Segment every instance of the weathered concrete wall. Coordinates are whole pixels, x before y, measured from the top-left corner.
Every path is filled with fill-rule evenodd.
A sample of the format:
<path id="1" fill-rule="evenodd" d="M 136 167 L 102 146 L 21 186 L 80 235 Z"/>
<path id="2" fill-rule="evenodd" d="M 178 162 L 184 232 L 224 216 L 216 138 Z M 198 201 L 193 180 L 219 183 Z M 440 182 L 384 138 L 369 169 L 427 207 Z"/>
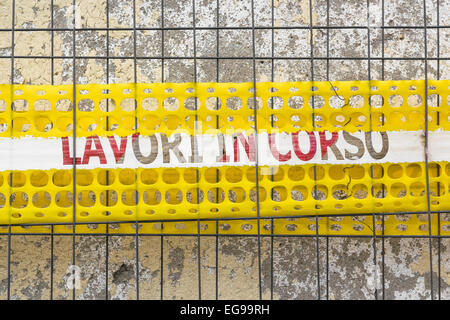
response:
<path id="1" fill-rule="evenodd" d="M 163 276 L 163 299 L 197 299 L 198 293 L 196 237 L 139 237 L 140 298 L 160 299 L 160 283 Z M 218 238 L 218 252 L 215 237 L 202 237 L 201 242 L 202 298 L 216 298 L 216 254 L 218 254 L 218 292 L 221 299 L 258 299 L 258 260 L 256 239 L 249 237 Z M 372 240 L 359 238 L 329 238 L 329 298 L 334 299 L 373 299 L 375 279 Z M 428 239 L 386 239 L 385 244 L 385 281 L 386 299 L 425 299 L 430 296 Z M 274 261 L 273 290 L 275 299 L 313 299 L 317 296 L 315 238 L 275 238 L 273 242 Z M 13 236 L 11 244 L 11 299 L 48 299 L 50 295 L 50 236 Z M 14 82 L 32 84 L 62 84 L 72 84 L 72 31 L 55 31 L 54 36 L 54 55 L 68 57 L 54 60 L 54 71 L 52 76 L 50 59 L 14 59 Z M 77 236 L 75 247 L 77 265 L 81 268 L 82 288 L 76 292 L 77 299 L 101 299 L 105 297 L 106 237 Z M 329 55 L 336 57 L 367 57 L 367 46 L 369 41 L 371 57 L 382 55 L 381 0 L 370 0 L 370 42 L 364 29 L 330 29 Z M 108 244 L 108 297 L 114 299 L 135 299 L 135 237 L 110 236 Z M 218 47 L 220 56 L 252 57 L 251 30 L 225 30 L 219 32 L 219 42 L 215 30 L 197 30 L 197 56 L 215 56 Z M 76 55 L 101 56 L 130 57 L 133 53 L 133 31 L 109 31 L 110 48 L 106 48 L 106 31 L 79 31 L 76 37 Z M 78 59 L 76 67 L 76 79 L 81 83 L 134 82 L 133 59 L 110 59 L 107 77 L 105 59 Z M 137 63 L 137 82 L 177 82 L 194 81 L 194 60 L 168 59 L 164 61 L 164 73 L 161 59 L 139 59 Z M 197 60 L 197 81 L 253 81 L 253 60 L 219 60 Z M 424 35 L 422 29 L 386 29 L 385 34 L 384 56 L 389 57 L 423 57 Z M 54 236 L 54 299 L 71 299 L 71 291 L 66 288 L 66 271 L 72 260 L 72 236 Z M 15 28 L 50 28 L 50 0 L 16 0 Z M 280 30 L 274 30 L 274 56 L 294 57 L 311 55 L 309 30 Z M 274 26 L 310 25 L 309 0 L 273 0 Z M 329 14 L 330 25 L 367 25 L 366 0 L 331 0 Z M 423 25 L 422 1 L 416 0 L 386 1 L 384 21 L 386 25 Z M 49 56 L 51 52 L 51 32 L 21 32 L 15 31 L 15 55 L 34 55 Z M 250 0 L 221 0 L 219 18 L 220 26 L 251 26 Z M 368 60 L 329 60 L 328 73 L 330 80 L 367 80 L 369 68 Z M 311 80 L 310 60 L 275 60 L 273 67 L 273 81 Z M 78 27 L 106 27 L 106 0 L 84 0 L 77 2 L 79 15 L 76 20 Z M 384 79 L 423 79 L 425 69 L 423 60 L 386 60 L 384 64 Z M 190 30 L 164 32 L 164 55 L 183 57 L 194 55 L 193 34 Z M 192 26 L 192 1 L 164 0 L 164 26 Z M 136 24 L 140 27 L 161 27 L 160 1 L 136 0 Z M 110 27 L 133 27 L 133 11 L 131 1 L 109 0 Z M 161 33 L 157 31 L 137 31 L 136 52 L 141 56 L 161 56 Z M 437 29 L 429 29 L 428 34 L 428 57 L 449 56 L 449 29 L 440 29 L 438 54 Z M 442 239 L 441 244 L 441 292 L 443 298 L 450 299 L 450 239 Z M 196 26 L 216 26 L 216 1 L 196 1 Z M 270 298 L 270 238 L 261 240 L 263 297 Z M 71 0 L 54 1 L 54 27 L 71 27 Z M 0 298 L 6 298 L 8 236 L 0 236 Z M 255 48 L 258 56 L 272 55 L 272 35 L 270 30 L 255 30 Z M 255 0 L 255 26 L 270 26 L 272 8 L 270 0 Z M 313 30 L 314 56 L 326 56 L 327 30 Z M 256 60 L 257 81 L 272 81 L 272 60 Z M 326 0 L 313 0 L 313 25 L 326 25 Z M 0 0 L 0 28 L 11 28 L 11 0 Z M 325 298 L 326 239 L 320 239 L 321 287 Z M 11 56 L 11 32 L 0 32 L 0 56 Z M 11 59 L 1 58 L 0 63 L 0 83 L 9 83 L 11 76 Z M 327 61 L 317 59 L 314 63 L 314 80 L 327 79 Z M 427 2 L 427 25 L 437 25 L 436 0 Z M 383 66 L 380 60 L 370 61 L 371 79 L 382 79 Z M 449 21 L 450 5 L 448 1 L 440 1 L 440 25 Z M 433 283 L 437 286 L 437 241 L 433 241 Z M 449 79 L 450 66 L 447 60 L 439 63 L 439 77 Z M 438 78 L 437 61 L 428 61 L 428 78 Z M 381 239 L 377 243 L 378 276 L 381 277 Z M 163 270 L 161 270 L 161 240 L 163 244 Z"/>

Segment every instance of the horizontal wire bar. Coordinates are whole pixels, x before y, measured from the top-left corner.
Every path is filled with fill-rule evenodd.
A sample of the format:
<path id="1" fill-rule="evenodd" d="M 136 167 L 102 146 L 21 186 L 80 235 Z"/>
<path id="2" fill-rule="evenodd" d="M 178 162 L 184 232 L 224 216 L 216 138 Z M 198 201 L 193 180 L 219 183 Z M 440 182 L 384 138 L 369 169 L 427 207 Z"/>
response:
<path id="1" fill-rule="evenodd" d="M 117 27 L 113 28 L 99 27 L 73 28 L 14 28 L 14 31 L 22 32 L 45 31 L 68 31 L 72 32 L 74 30 L 78 32 L 87 31 L 150 31 L 193 31 L 195 27 L 136 27 L 135 29 L 132 27 Z M 321 26 L 313 26 L 312 29 L 317 30 L 325 29 L 323 30 L 333 29 L 337 30 L 344 29 L 359 29 L 363 30 L 372 29 L 424 29 L 424 26 L 416 25 L 407 26 L 401 25 L 399 26 Z M 252 26 L 219 26 L 221 27 L 207 26 L 196 26 L 195 30 L 252 30 Z M 311 26 L 278 26 L 274 27 L 268 26 L 255 26 L 254 30 L 310 30 Z M 437 25 L 433 26 L 427 26 L 427 29 L 445 29 L 450 28 L 450 25 Z M 5 28 L 0 28 L 0 32 L 9 32 L 13 29 Z"/>
<path id="2" fill-rule="evenodd" d="M 375 213 L 358 213 L 334 214 L 318 215 L 318 217 L 321 218 L 344 217 L 350 217 L 373 216 L 371 215 L 380 216 L 403 215 L 409 215 L 428 214 L 428 211 L 419 211 L 417 212 L 397 212 Z M 256 217 L 224 217 L 220 218 L 204 218 L 199 220 L 204 222 L 209 221 L 225 221 L 244 220 L 246 221 L 259 219 Z M 264 216 L 259 218 L 263 220 L 278 219 L 290 219 L 315 218 L 317 215 L 291 215 L 289 216 Z M 193 218 L 191 219 L 174 219 L 146 220 L 140 220 L 139 223 L 153 223 L 176 222 L 196 222 L 198 218 Z M 34 226 L 66 225 L 73 225 L 73 222 L 57 222 L 53 223 L 43 223 L 21 224 L 11 224 L 16 227 L 23 226 L 27 227 Z M 136 220 L 128 220 L 124 221 L 113 221 L 91 222 L 75 222 L 76 225 L 103 224 L 113 224 L 132 223 L 136 223 Z M 450 211 L 430 211 L 431 214 L 443 214 L 450 213 Z M 1 224 L 0 227 L 7 227 L 10 225 Z"/>
<path id="3" fill-rule="evenodd" d="M 75 59 L 105 59 L 132 60 L 136 59 L 141 60 L 159 60 L 163 59 L 178 60 L 195 60 L 193 59 L 202 60 L 252 60 L 253 56 L 243 56 L 239 57 L 227 56 L 196 56 L 198 57 L 190 56 L 139 56 L 135 57 L 123 56 L 75 56 Z M 314 57 L 313 60 L 360 60 L 364 61 L 369 60 L 425 60 L 425 57 L 351 57 Z M 45 55 L 35 56 L 29 55 L 25 56 L 15 55 L 15 59 L 73 59 L 74 57 L 69 55 L 67 56 L 51 56 Z M 311 60 L 311 57 L 294 57 L 272 56 L 257 56 L 255 60 Z M 426 60 L 450 60 L 450 57 L 427 57 Z M 0 56 L 0 59 L 10 59 L 12 56 Z"/>

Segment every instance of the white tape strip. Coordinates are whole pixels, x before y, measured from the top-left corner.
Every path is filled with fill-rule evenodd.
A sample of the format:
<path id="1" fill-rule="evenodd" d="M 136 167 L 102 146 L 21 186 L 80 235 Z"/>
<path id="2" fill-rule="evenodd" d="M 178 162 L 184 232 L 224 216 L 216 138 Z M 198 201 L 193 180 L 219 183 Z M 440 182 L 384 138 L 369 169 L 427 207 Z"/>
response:
<path id="1" fill-rule="evenodd" d="M 193 137 L 183 133 L 167 136 L 158 133 L 152 136 L 141 136 L 137 134 L 125 137 L 112 136 L 108 137 L 81 137 L 76 139 L 76 149 L 77 167 L 81 169 L 106 168 L 125 168 L 192 167 L 205 166 L 210 167 L 227 165 L 232 166 L 255 165 L 255 143 L 254 136 L 241 133 L 230 135 L 212 135 L 204 134 Z M 265 132 L 258 135 L 259 166 L 298 165 L 309 163 L 321 164 L 366 163 L 381 163 L 388 162 L 395 163 L 424 161 L 424 131 L 379 132 L 367 133 L 363 132 L 349 133 L 342 131 L 338 133 L 322 132 L 301 132 L 290 134 L 281 133 L 270 135 Z M 73 160 L 73 141 L 71 137 L 59 138 L 24 137 L 22 138 L 0 138 L 0 150 L 3 150 L 3 155 L 0 159 L 0 170 L 55 169 L 71 169 Z M 446 161 L 450 159 L 450 132 L 444 131 L 429 132 L 429 161 Z"/>

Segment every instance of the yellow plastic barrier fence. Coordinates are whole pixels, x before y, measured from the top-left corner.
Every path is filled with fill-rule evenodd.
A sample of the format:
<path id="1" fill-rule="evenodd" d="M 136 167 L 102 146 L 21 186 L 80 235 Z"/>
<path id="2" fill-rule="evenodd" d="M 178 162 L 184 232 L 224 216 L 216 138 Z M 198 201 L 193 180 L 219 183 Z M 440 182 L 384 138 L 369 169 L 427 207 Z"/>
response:
<path id="1" fill-rule="evenodd" d="M 428 235 L 428 209 L 432 212 L 432 234 L 450 235 L 450 184 L 450 145 L 446 136 L 450 134 L 449 81 L 430 81 L 425 89 L 425 81 L 373 81 L 256 83 L 256 93 L 252 83 L 180 83 L 75 85 L 75 108 L 73 102 L 73 86 L 0 85 L 0 145 L 3 156 L 0 162 L 0 233 L 17 232 L 52 232 L 47 226 L 13 226 L 19 224 L 39 224 L 54 223 L 53 232 L 71 233 L 75 212 L 76 233 L 106 232 L 105 222 L 121 223 L 108 229 L 109 233 L 136 233 L 134 221 L 157 221 L 139 224 L 139 232 L 145 234 L 196 234 L 200 230 L 200 234 L 257 234 L 256 218 L 260 216 L 260 234 L 316 234 L 316 214 L 319 234 L 373 235 L 372 214 L 376 214 L 375 231 L 377 235 Z"/>

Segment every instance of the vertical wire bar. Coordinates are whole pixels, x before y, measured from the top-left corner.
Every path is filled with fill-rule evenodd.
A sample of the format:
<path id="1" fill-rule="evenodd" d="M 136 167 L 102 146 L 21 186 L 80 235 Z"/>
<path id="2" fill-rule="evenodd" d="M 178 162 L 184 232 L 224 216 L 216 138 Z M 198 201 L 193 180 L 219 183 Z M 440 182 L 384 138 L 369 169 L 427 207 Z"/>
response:
<path id="1" fill-rule="evenodd" d="M 198 94 L 197 89 L 197 62 L 196 31 L 196 15 L 195 0 L 192 0 L 193 22 L 193 43 L 194 65 L 194 91 L 195 95 L 194 99 L 195 111 L 195 131 L 199 130 L 198 129 L 197 125 L 198 123 L 198 117 L 197 112 L 198 108 L 197 97 Z M 201 289 L 201 250 L 200 245 L 201 247 L 200 228 L 200 220 L 198 217 L 197 222 L 197 256 L 198 278 L 198 294 L 199 300 L 202 300 Z M 200 200 L 199 196 L 200 192 L 199 183 L 199 170 L 197 167 L 196 171 L 197 193 L 197 203 L 199 210 L 200 208 Z M 200 209 L 197 213 L 200 214 Z"/>
<path id="2" fill-rule="evenodd" d="M 77 107 L 76 102 L 76 0 L 73 0 L 72 4 L 73 8 L 73 15 L 72 19 L 73 23 L 73 32 L 72 30 L 73 37 L 72 41 L 73 49 L 73 86 L 72 84 L 73 92 L 73 103 L 72 107 L 73 115 L 73 173 L 73 209 L 72 232 L 72 266 L 76 266 L 75 265 L 76 256 L 75 258 L 76 228 L 76 201 L 78 198 L 76 191 L 76 135 L 77 130 L 76 121 L 76 111 Z M 75 300 L 76 299 L 75 294 L 75 277 L 74 275 L 73 280 L 72 299 Z M 74 267 L 72 270 L 73 274 L 75 272 Z"/>
<path id="3" fill-rule="evenodd" d="M 164 270 L 163 266 L 164 266 L 163 262 L 164 262 L 163 256 L 164 250 L 164 237 L 165 236 L 161 235 L 160 240 L 160 282 L 160 300 L 163 300 L 163 296 L 164 292 L 163 289 L 164 285 L 163 280 L 164 274 Z M 163 223 L 161 223 L 161 232 L 163 232 Z"/>
<path id="4" fill-rule="evenodd" d="M 109 223 L 107 223 L 105 233 L 105 275 L 105 300 L 108 300 L 109 296 L 108 291 L 109 293 L 109 283 L 108 285 L 109 277 Z M 109 29 L 110 25 L 109 18 L 109 0 L 106 0 L 106 56 L 107 54 L 106 63 L 106 80 L 107 86 L 109 83 Z M 109 170 L 106 170 L 106 185 L 109 185 Z M 106 130 L 109 131 L 109 116 L 106 116 Z M 109 191 L 106 191 L 106 205 L 109 206 Z M 106 101 L 106 110 L 109 115 L 109 98 Z"/>
<path id="5" fill-rule="evenodd" d="M 426 174 L 427 198 L 428 231 L 429 233 L 428 241 L 429 243 L 429 252 L 430 256 L 429 260 L 430 270 L 430 288 L 431 300 L 434 300 L 433 276 L 432 247 L 431 209 L 430 196 L 429 174 L 428 155 L 428 70 L 427 37 L 426 4 L 426 0 L 423 0 L 423 8 L 424 30 L 424 52 L 425 74 L 425 98 L 424 96 L 425 104 L 425 139 L 424 143 Z"/>
<path id="6" fill-rule="evenodd" d="M 133 67 L 134 73 L 134 92 L 135 100 L 134 98 L 135 104 L 135 131 L 137 128 L 137 115 L 136 117 L 137 109 L 137 88 L 136 84 L 137 80 L 137 58 L 136 60 L 137 52 L 137 42 L 136 35 L 137 37 L 136 26 L 136 0 L 133 0 L 133 57 L 134 69 Z M 136 214 L 135 231 L 135 245 L 136 267 L 136 299 L 139 300 L 139 235 L 139 231 L 138 214 L 137 205 L 139 198 L 137 194 L 136 194 L 136 209 L 135 216 Z M 136 178 L 136 193 L 137 193 L 137 183 L 138 183 Z"/>
<path id="7" fill-rule="evenodd" d="M 11 253 L 10 255 L 11 249 L 11 224 L 9 224 L 8 229 L 8 255 L 7 262 L 8 260 L 8 265 L 7 269 L 8 275 L 7 280 L 8 278 L 7 289 L 7 300 L 10 300 L 11 286 Z"/>
<path id="8" fill-rule="evenodd" d="M 441 233 L 441 226 L 440 213 L 437 213 L 438 233 L 437 243 L 438 249 L 438 300 L 441 300 L 441 237 L 440 239 Z M 436 29 L 437 35 L 437 40 L 436 38 L 437 44 L 437 80 L 440 80 L 440 59 L 439 61 L 440 53 L 440 31 L 439 27 L 440 23 L 439 21 L 440 17 L 440 2 L 441 1 L 437 0 L 437 13 L 436 11 L 437 19 L 437 24 L 438 28 Z M 436 182 L 438 187 L 437 190 L 438 196 L 440 196 L 440 182 Z M 438 113 L 438 122 L 439 120 L 439 111 Z M 439 171 L 438 175 L 439 177 L 441 173 Z M 439 170 L 439 167 L 436 168 Z"/>
<path id="9" fill-rule="evenodd" d="M 372 213 L 372 220 L 373 242 L 373 253 L 374 275 L 373 273 L 374 279 L 374 294 L 375 300 L 378 300 L 378 279 L 377 250 L 376 243 L 377 239 L 376 234 L 376 224 L 375 213 Z M 367 0 L 366 5 L 367 3 L 367 36 L 368 42 L 367 49 L 368 61 L 367 59 L 368 67 L 368 76 L 369 90 L 370 92 L 371 74 L 371 53 L 370 48 L 371 50 L 370 41 L 371 41 L 370 34 L 370 0 Z M 372 111 L 370 103 L 369 104 L 369 110 L 370 132 L 372 132 L 372 115 L 371 111 Z"/>
<path id="10" fill-rule="evenodd" d="M 326 239 L 326 300 L 329 300 L 329 236 L 327 235 L 325 239 Z M 328 224 L 327 225 L 328 227 Z"/>
<path id="11" fill-rule="evenodd" d="M 164 230 L 164 223 L 161 223 L 160 254 L 160 272 L 161 276 L 160 281 L 160 299 L 163 300 L 164 288 L 164 234 L 163 236 Z M 161 29 L 162 27 L 161 34 L 161 57 L 162 57 L 161 61 L 162 65 L 161 72 L 161 82 L 163 83 L 165 82 L 164 65 L 164 0 L 161 0 Z"/>
<path id="12" fill-rule="evenodd" d="M 51 0 L 50 6 L 51 8 L 51 85 L 54 85 L 54 13 L 53 15 L 54 8 L 54 0 Z M 50 247 L 50 300 L 53 300 L 53 263 L 54 265 L 53 253 L 54 247 L 53 249 L 54 243 L 54 227 L 55 226 L 51 225 Z"/>
<path id="13" fill-rule="evenodd" d="M 320 275 L 320 258 L 319 253 L 320 255 L 319 244 L 319 231 L 318 216 L 316 211 L 315 214 L 315 231 L 316 235 L 315 239 L 316 251 L 316 261 L 317 283 L 317 300 L 321 300 Z M 312 0 L 309 0 L 309 16 L 310 45 L 310 52 L 311 74 L 311 87 L 314 83 L 314 54 L 313 47 L 314 49 L 313 42 L 313 23 L 312 12 L 313 14 L 312 5 Z M 314 165 L 314 171 L 315 191 L 315 195 L 317 198 L 317 187 L 316 182 L 317 178 L 316 165 Z M 315 131 L 315 117 L 314 112 L 312 113 L 313 129 Z M 313 110 L 315 105 L 314 102 L 314 95 L 312 95 L 312 102 Z"/>
<path id="14" fill-rule="evenodd" d="M 14 76 L 14 72 L 15 40 L 15 31 L 14 33 L 15 25 L 15 0 L 12 0 L 12 16 L 11 37 L 12 41 L 11 54 L 11 73 L 10 77 L 11 85 L 11 106 L 12 112 L 14 112 L 12 99 L 14 91 L 13 92 Z M 11 220 L 8 229 L 8 246 L 7 261 L 8 265 L 7 270 L 8 270 L 7 285 L 7 300 L 10 300 L 11 286 Z M 11 208 L 11 194 L 13 183 L 13 177 L 11 172 L 10 175 L 10 187 L 9 198 L 10 208 Z M 11 114 L 11 136 L 13 136 L 13 118 Z M 11 217 L 11 209 L 10 209 L 9 218 Z"/>
<path id="15" fill-rule="evenodd" d="M 51 233 L 50 252 L 50 256 L 51 254 L 50 261 L 50 300 L 53 300 L 53 279 L 54 261 L 54 257 L 53 259 L 54 253 L 54 225 L 51 225 Z"/>
<path id="16" fill-rule="evenodd" d="M 384 301 L 385 297 L 385 236 L 384 238 L 385 232 L 385 216 L 382 216 L 382 271 L 382 298 Z M 381 65 L 382 66 L 381 71 L 381 76 L 383 82 L 385 79 L 385 72 L 384 57 L 385 47 L 384 49 L 385 43 L 385 37 L 384 22 L 385 14 L 384 12 L 385 6 L 384 0 L 382 0 L 382 14 L 381 18 L 382 24 L 381 32 L 382 32 L 381 52 L 382 56 Z M 382 115 L 382 121 L 384 125 L 384 115 Z M 373 175 L 372 173 L 372 177 L 373 179 Z"/>
<path id="17" fill-rule="evenodd" d="M 216 228 L 215 247 L 215 253 L 216 251 L 215 261 L 215 300 L 218 300 L 219 293 L 218 288 L 218 278 L 219 274 L 218 270 L 219 262 L 219 253 L 218 249 L 219 245 L 219 236 L 218 238 L 219 231 L 219 227 L 218 220 L 216 220 Z"/>
<path id="18" fill-rule="evenodd" d="M 270 300 L 273 300 L 274 292 L 274 248 L 274 224 L 274 220 L 272 217 L 271 222 L 271 245 L 270 247 L 271 249 L 270 253 L 271 259 L 270 271 L 271 275 L 270 280 L 271 281 L 270 288 Z"/>
<path id="19" fill-rule="evenodd" d="M 385 26 L 384 22 L 385 16 L 385 2 L 386 1 L 382 0 L 382 14 L 381 18 L 382 22 L 381 30 L 382 34 L 382 44 L 381 42 L 382 47 L 381 54 L 382 75 L 382 79 L 384 82 L 385 76 L 385 56 L 384 52 L 385 46 Z"/>
<path id="20" fill-rule="evenodd" d="M 252 51 L 253 73 L 254 112 L 254 119 L 255 153 L 255 168 L 256 187 L 257 221 L 257 243 L 258 265 L 258 276 L 259 296 L 259 300 L 262 300 L 261 257 L 261 245 L 260 222 L 260 213 L 259 190 L 259 167 L 258 162 L 259 158 L 258 153 L 258 136 L 257 115 L 257 111 L 256 98 L 257 94 L 256 89 L 256 60 L 255 29 L 254 0 L 251 0 L 251 14 L 252 36 Z"/>
<path id="21" fill-rule="evenodd" d="M 271 58 L 272 56 L 271 63 L 271 81 L 274 82 L 274 60 L 275 62 L 274 55 L 274 0 L 271 0 Z M 273 276 L 274 274 L 274 252 L 273 248 L 274 244 L 274 238 L 272 235 L 271 239 L 270 262 L 270 299 L 273 300 L 274 286 Z M 272 217 L 271 222 L 271 233 L 273 236 L 274 230 L 274 220 Z M 271 97 L 271 104 L 273 109 L 274 104 L 273 101 L 273 97 Z M 273 128 L 273 117 L 271 117 L 271 124 Z M 271 177 L 273 182 L 274 177 L 272 173 Z M 256 109 L 256 101 L 254 101 Z M 273 188 L 271 192 L 273 193 Z M 273 194 L 272 198 L 273 200 Z"/>
<path id="22" fill-rule="evenodd" d="M 216 233 L 217 235 L 215 241 L 215 250 L 216 254 L 215 259 L 215 299 L 218 300 L 219 294 L 218 286 L 219 272 L 219 235 L 218 237 L 219 231 L 219 220 L 216 220 Z M 220 54 L 219 47 L 219 18 L 220 8 L 219 10 L 220 4 L 218 0 L 216 2 L 216 49 L 216 82 L 219 83 L 219 66 L 220 62 L 219 55 Z M 219 117 L 220 116 L 216 115 L 216 129 L 219 129 Z M 216 182 L 219 182 L 219 168 L 216 171 Z M 216 109 L 219 110 L 219 100 L 217 97 L 216 104 Z M 217 188 L 217 193 L 216 197 L 218 203 L 219 197 L 218 193 L 219 191 Z"/>
<path id="23" fill-rule="evenodd" d="M 381 278 L 382 286 L 382 300 L 385 300 L 385 223 L 384 216 L 382 216 L 382 247 L 381 251 L 382 257 L 382 264 L 381 269 L 382 267 L 382 280 Z"/>
<path id="24" fill-rule="evenodd" d="M 326 78 L 328 82 L 330 82 L 329 75 L 329 50 L 330 52 L 329 43 L 329 31 L 330 21 L 329 17 L 330 5 L 329 0 L 327 0 L 326 17 L 326 24 L 327 28 L 326 31 L 326 58 L 327 56 L 326 65 Z M 326 240 L 326 300 L 329 300 L 329 237 L 327 233 Z M 327 217 L 327 229 L 328 227 L 329 217 L 328 219 Z M 327 231 L 328 233 L 328 228 Z"/>

